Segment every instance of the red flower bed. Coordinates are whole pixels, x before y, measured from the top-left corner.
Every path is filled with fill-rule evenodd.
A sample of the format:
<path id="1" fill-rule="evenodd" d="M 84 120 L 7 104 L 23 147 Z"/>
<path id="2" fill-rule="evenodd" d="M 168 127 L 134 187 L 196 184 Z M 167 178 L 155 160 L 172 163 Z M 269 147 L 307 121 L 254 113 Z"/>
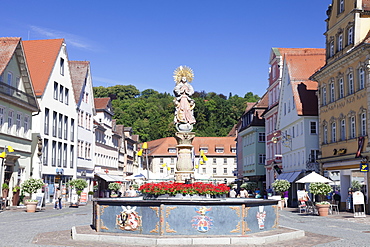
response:
<path id="1" fill-rule="evenodd" d="M 208 194 L 213 195 L 220 195 L 227 194 L 230 188 L 224 184 L 215 185 L 211 183 L 207 183 L 197 182 L 191 184 L 187 184 L 170 182 L 160 182 L 158 183 L 147 183 L 139 187 L 139 191 L 143 193 L 155 195 L 162 195 L 166 194 L 173 195 L 179 194 L 200 195 L 204 195 Z"/>

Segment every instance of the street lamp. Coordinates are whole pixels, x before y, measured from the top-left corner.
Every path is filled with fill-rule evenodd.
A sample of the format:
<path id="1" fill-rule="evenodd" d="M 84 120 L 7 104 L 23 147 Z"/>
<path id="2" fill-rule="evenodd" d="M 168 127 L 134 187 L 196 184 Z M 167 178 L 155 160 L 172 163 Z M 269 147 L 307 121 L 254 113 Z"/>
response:
<path id="1" fill-rule="evenodd" d="M 147 174 L 147 178 L 149 181 L 149 170 L 148 157 L 148 153 L 147 148 L 148 150 L 148 146 L 147 142 L 144 142 L 141 148 L 141 149 L 140 151 L 139 149 L 138 156 L 142 156 L 142 152 L 144 151 L 145 152 L 146 164 Z"/>
<path id="2" fill-rule="evenodd" d="M 4 181 L 3 172 L 4 162 L 7 155 L 6 149 L 7 151 L 8 149 L 9 154 L 10 152 L 14 152 L 14 149 L 10 146 L 5 146 L 3 150 L 5 150 L 0 154 L 0 158 L 2 158 L 2 161 L 0 169 L 0 174 L 1 178 L 0 183 L 2 189 L 3 182 L 4 184 L 3 179 Z"/>

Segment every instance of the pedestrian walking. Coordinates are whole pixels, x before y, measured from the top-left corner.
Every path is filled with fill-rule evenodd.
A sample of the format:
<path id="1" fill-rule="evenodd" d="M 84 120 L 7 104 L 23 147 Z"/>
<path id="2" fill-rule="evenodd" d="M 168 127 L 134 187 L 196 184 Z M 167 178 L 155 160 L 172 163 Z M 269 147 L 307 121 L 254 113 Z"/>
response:
<path id="1" fill-rule="evenodd" d="M 284 195 L 285 207 L 287 208 L 288 203 L 289 193 L 290 192 L 286 191 L 285 190 Z"/>
<path id="2" fill-rule="evenodd" d="M 59 206 L 59 209 L 62 209 L 62 194 L 59 188 L 57 188 L 56 191 L 56 195 L 54 209 L 58 209 Z"/>

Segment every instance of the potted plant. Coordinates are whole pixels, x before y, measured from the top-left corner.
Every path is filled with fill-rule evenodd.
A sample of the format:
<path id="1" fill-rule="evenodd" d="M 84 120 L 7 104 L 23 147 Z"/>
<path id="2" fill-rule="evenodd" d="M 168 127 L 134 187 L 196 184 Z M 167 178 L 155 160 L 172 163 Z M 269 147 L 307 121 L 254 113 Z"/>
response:
<path id="1" fill-rule="evenodd" d="M 9 185 L 7 183 L 3 183 L 2 188 L 2 196 L 3 198 L 7 198 L 8 197 L 9 189 Z"/>
<path id="2" fill-rule="evenodd" d="M 359 181 L 355 180 L 353 180 L 351 184 L 351 186 L 354 192 L 355 191 L 360 191 L 362 187 L 361 183 Z"/>
<path id="3" fill-rule="evenodd" d="M 291 185 L 290 186 L 290 182 L 284 179 L 280 179 L 282 180 L 277 179 L 271 184 L 274 190 L 277 194 L 280 194 L 280 199 L 279 204 L 278 206 L 282 209 L 284 206 L 284 198 L 283 193 L 289 189 Z"/>
<path id="4" fill-rule="evenodd" d="M 40 179 L 29 178 L 22 183 L 21 187 L 22 191 L 27 193 L 30 195 L 30 199 L 28 199 L 25 201 L 26 207 L 27 212 L 35 212 L 36 210 L 36 206 L 38 201 L 32 199 L 32 194 L 36 192 L 37 190 L 42 188 L 44 184 L 42 180 Z"/>
<path id="5" fill-rule="evenodd" d="M 76 207 L 80 206 L 79 205 L 81 192 L 85 189 L 88 185 L 87 181 L 83 179 L 73 179 L 68 183 L 71 188 L 75 190 L 78 197 L 77 196 L 77 201 L 72 202 L 71 206 Z"/>
<path id="6" fill-rule="evenodd" d="M 327 216 L 329 211 L 330 203 L 326 201 L 323 201 L 323 197 L 333 191 L 332 187 L 328 184 L 327 184 L 320 182 L 313 182 L 315 183 L 310 183 L 309 188 L 310 192 L 315 195 L 319 195 L 320 199 L 320 201 L 316 203 L 316 207 L 320 216 Z"/>
<path id="7" fill-rule="evenodd" d="M 89 191 L 88 194 L 88 200 L 91 201 L 92 201 L 92 200 L 94 193 L 93 191 Z"/>
<path id="8" fill-rule="evenodd" d="M 121 184 L 117 183 L 111 183 L 108 185 L 108 189 L 111 190 L 111 197 L 117 197 L 118 195 L 118 191 L 121 187 Z"/>
<path id="9" fill-rule="evenodd" d="M 12 203 L 13 206 L 17 206 L 19 202 L 20 192 L 20 185 L 19 187 L 18 185 L 14 187 L 12 191 L 13 192 Z"/>

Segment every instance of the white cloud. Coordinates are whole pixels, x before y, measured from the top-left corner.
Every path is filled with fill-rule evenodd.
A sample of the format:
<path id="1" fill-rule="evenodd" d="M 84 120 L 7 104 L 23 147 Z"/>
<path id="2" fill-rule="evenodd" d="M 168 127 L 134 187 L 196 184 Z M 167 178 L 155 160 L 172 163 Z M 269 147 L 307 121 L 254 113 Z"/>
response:
<path id="1" fill-rule="evenodd" d="M 55 39 L 56 38 L 64 38 L 66 41 L 67 45 L 70 45 L 75 47 L 89 50 L 93 50 L 93 48 L 91 44 L 83 38 L 76 35 L 60 31 L 31 25 L 30 28 L 35 32 L 47 38 Z"/>

